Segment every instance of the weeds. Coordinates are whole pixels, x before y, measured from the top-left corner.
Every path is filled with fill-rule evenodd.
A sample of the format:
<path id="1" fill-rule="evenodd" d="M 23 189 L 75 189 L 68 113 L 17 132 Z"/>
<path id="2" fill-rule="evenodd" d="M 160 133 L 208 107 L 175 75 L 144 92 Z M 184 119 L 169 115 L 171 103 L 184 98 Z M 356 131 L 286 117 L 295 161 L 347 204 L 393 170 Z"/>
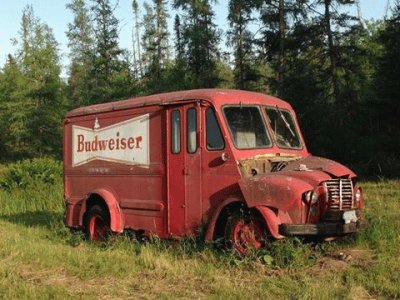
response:
<path id="1" fill-rule="evenodd" d="M 60 182 L 62 175 L 62 163 L 51 158 L 35 158 L 31 160 L 27 159 L 9 165 L 1 172 L 0 187 L 9 191 L 14 188 L 24 188 L 36 186 L 38 183 L 53 184 Z"/>
<path id="2" fill-rule="evenodd" d="M 213 243 L 205 243 L 202 239 L 194 237 L 177 241 L 160 239 L 156 237 L 144 240 L 129 232 L 113 236 L 109 242 L 101 244 L 87 242 L 81 232 L 72 232 L 63 225 L 63 191 L 60 177 L 53 185 L 39 178 L 24 187 L 14 184 L 11 189 L 0 189 L 0 285 L 0 298 L 137 298 L 283 298 L 325 299 L 338 298 L 400 298 L 400 265 L 398 261 L 400 237 L 400 181 L 392 180 L 363 183 L 366 196 L 366 216 L 370 223 L 370 229 L 353 237 L 346 237 L 330 243 L 309 244 L 297 238 L 273 242 L 267 248 L 252 252 L 249 256 L 243 258 L 234 252 L 220 249 Z M 351 260 L 341 259 L 338 253 L 353 251 Z M 3 179 L 6 168 L 2 168 Z M 358 258 L 354 253 L 360 253 Z"/>

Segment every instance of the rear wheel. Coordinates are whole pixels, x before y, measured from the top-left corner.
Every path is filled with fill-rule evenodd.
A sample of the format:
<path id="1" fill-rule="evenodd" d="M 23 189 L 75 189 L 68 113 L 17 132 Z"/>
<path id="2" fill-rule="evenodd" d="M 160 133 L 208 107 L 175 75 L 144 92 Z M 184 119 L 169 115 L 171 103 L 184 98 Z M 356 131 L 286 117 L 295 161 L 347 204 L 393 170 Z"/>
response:
<path id="1" fill-rule="evenodd" d="M 253 250 L 261 249 L 265 244 L 267 236 L 265 224 L 262 218 L 255 213 L 247 210 L 242 209 L 232 213 L 231 216 L 228 217 L 225 229 L 225 239 L 227 246 L 234 249 L 242 255 L 246 255 Z"/>
<path id="2" fill-rule="evenodd" d="M 110 218 L 108 212 L 102 207 L 98 205 L 93 205 L 87 212 L 85 220 L 85 232 L 88 239 L 92 241 L 105 241 L 111 233 L 110 226 Z"/>

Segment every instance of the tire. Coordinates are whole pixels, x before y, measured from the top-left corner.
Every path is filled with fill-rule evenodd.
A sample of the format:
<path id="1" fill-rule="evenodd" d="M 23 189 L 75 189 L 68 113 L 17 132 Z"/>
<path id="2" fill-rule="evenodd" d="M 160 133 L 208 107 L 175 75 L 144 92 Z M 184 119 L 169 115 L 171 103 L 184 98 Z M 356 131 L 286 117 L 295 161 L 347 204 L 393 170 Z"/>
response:
<path id="1" fill-rule="evenodd" d="M 260 249 L 265 246 L 267 239 L 267 232 L 265 224 L 262 218 L 255 213 L 242 208 L 242 209 L 233 212 L 227 219 L 224 236 L 226 245 L 227 247 L 235 250 L 241 255 L 249 255 L 252 251 Z"/>
<path id="2" fill-rule="evenodd" d="M 92 241 L 106 241 L 109 236 L 111 232 L 110 225 L 110 219 L 108 211 L 103 208 L 103 207 L 98 205 L 94 205 L 87 211 L 85 221 L 85 233 L 87 238 Z"/>

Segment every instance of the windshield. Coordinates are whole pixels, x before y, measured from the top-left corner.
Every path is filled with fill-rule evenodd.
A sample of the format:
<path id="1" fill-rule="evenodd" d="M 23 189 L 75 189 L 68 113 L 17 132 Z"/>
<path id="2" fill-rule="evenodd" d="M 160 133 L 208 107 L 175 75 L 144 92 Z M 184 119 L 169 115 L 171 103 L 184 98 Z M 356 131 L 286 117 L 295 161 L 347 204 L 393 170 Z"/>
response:
<path id="1" fill-rule="evenodd" d="M 255 106 L 230 106 L 228 107 L 224 107 L 223 110 L 234 144 L 238 149 L 242 149 L 263 148 L 273 146 L 267 132 L 265 126 L 259 107 Z"/>
<path id="2" fill-rule="evenodd" d="M 270 125 L 272 129 L 275 136 L 275 140 L 279 147 L 286 148 L 293 148 L 298 149 L 303 148 L 295 125 L 294 120 L 290 112 L 276 107 L 265 107 L 265 111 L 269 119 Z"/>

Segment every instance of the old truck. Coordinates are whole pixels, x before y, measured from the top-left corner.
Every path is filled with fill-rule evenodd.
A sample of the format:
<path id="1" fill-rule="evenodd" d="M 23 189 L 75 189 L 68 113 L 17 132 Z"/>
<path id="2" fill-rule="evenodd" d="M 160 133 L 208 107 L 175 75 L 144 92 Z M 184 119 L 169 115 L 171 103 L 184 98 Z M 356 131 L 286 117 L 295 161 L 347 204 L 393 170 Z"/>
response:
<path id="1" fill-rule="evenodd" d="M 218 89 L 200 89 L 160 94 L 79 108 L 68 113 L 64 120 L 65 223 L 67 227 L 83 229 L 90 240 L 103 240 L 111 232 L 119 233 L 128 230 L 144 235 L 156 235 L 161 238 L 174 238 L 202 234 L 206 240 L 222 240 L 244 254 L 252 248 L 259 249 L 268 240 L 294 236 L 336 237 L 366 229 L 367 223 L 363 218 L 363 193 L 352 170 L 334 161 L 313 156 L 308 151 L 291 105 L 275 97 L 253 92 Z"/>

